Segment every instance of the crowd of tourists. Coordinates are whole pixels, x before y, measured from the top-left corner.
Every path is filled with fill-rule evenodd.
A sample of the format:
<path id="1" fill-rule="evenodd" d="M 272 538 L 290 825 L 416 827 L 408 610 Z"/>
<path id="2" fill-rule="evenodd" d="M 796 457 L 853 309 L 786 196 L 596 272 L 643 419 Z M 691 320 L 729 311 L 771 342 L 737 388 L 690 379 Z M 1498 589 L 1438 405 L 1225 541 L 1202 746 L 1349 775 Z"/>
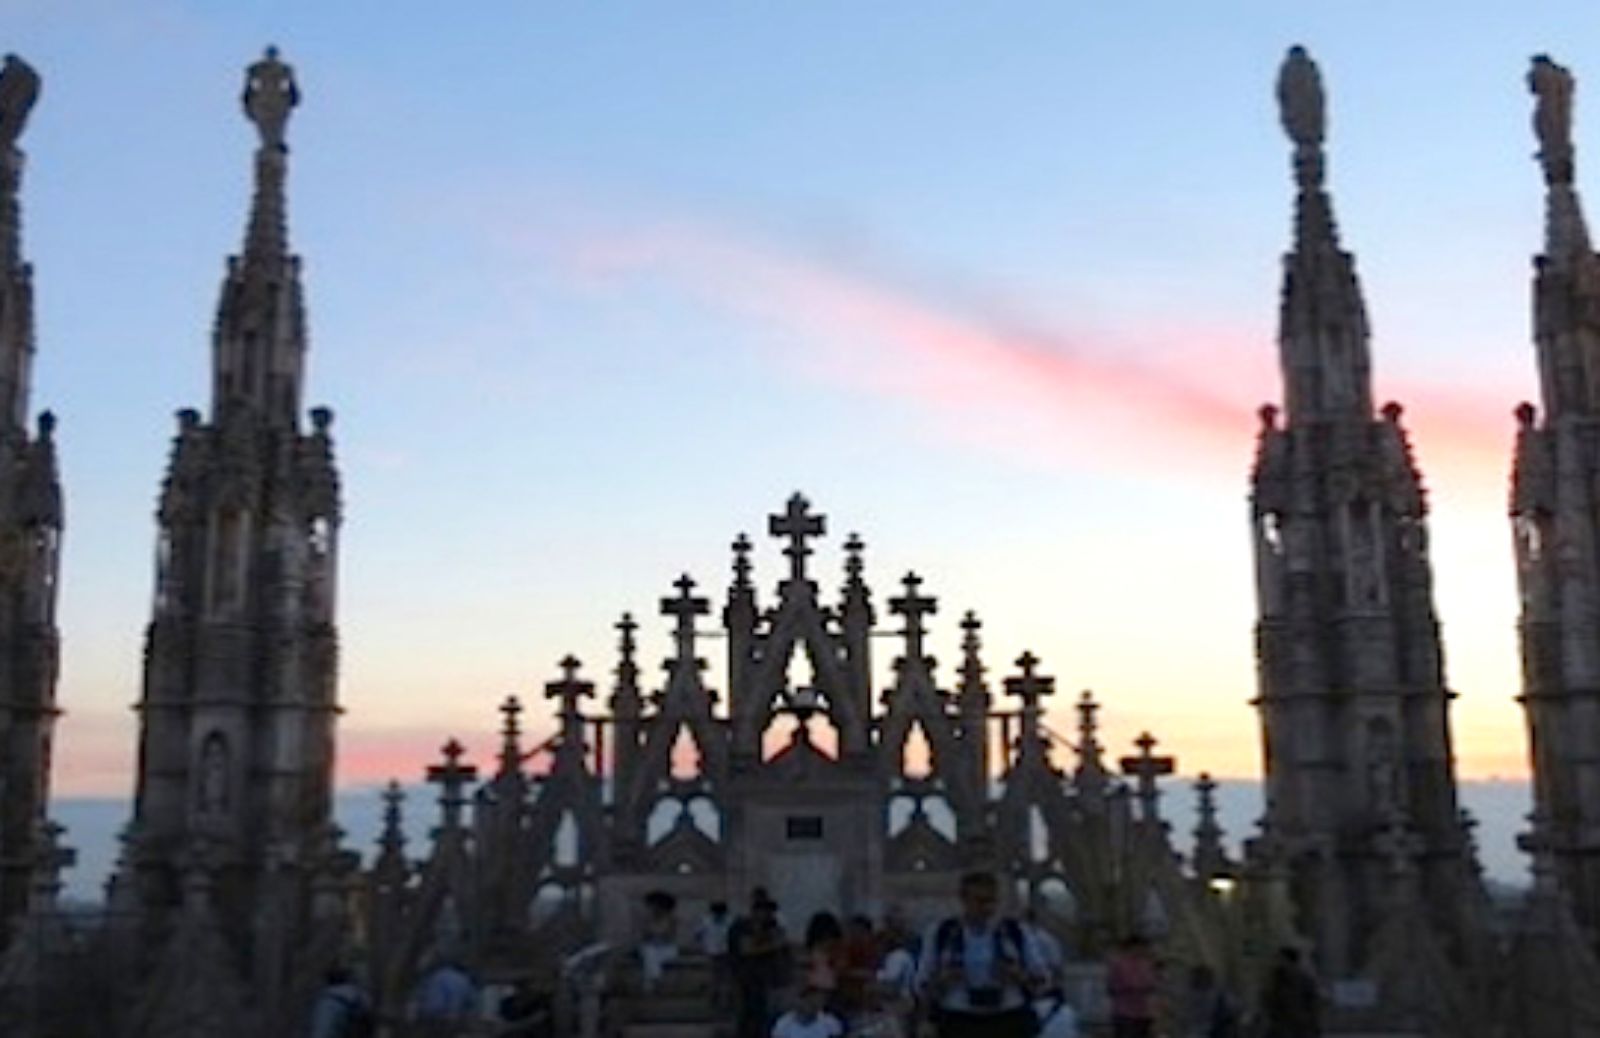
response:
<path id="1" fill-rule="evenodd" d="M 662 986 L 673 962 L 690 950 L 710 965 L 712 1005 L 721 1019 L 734 1021 L 734 1038 L 1079 1038 L 1082 989 L 1069 994 L 1064 985 L 1067 957 L 1061 943 L 1035 915 L 1014 918 L 1000 912 L 1000 882 L 992 872 L 972 872 L 959 881 L 959 910 L 918 932 L 894 909 L 881 920 L 820 912 L 810 918 L 799 935 L 790 935 L 777 900 L 765 889 L 754 890 L 745 913 L 736 916 L 725 903 L 713 903 L 689 936 L 680 924 L 675 898 L 663 892 L 649 893 L 634 953 L 645 993 Z M 1105 964 L 1104 993 L 1114 1038 L 1318 1038 L 1319 988 L 1292 948 L 1281 951 L 1248 1024 L 1239 1001 L 1207 966 L 1195 966 L 1174 986 L 1146 941 L 1135 935 L 1121 942 Z M 451 957 L 435 956 L 405 1010 L 406 1034 L 424 1038 L 457 1038 L 465 1034 L 547 1038 L 556 1034 L 550 997 L 522 984 L 486 997 L 463 967 Z M 335 969 L 314 1008 L 311 1038 L 367 1038 L 377 1032 L 369 999 L 348 971 Z"/>
<path id="2" fill-rule="evenodd" d="M 764 888 L 753 891 L 747 912 L 736 917 L 725 903 L 714 903 L 694 931 L 691 946 L 712 963 L 714 1003 L 734 1019 L 738 1038 L 1078 1038 L 1080 1013 L 1064 986 L 1066 955 L 1060 941 L 1031 913 L 1019 920 L 1000 913 L 1000 881 L 993 873 L 973 872 L 961 878 L 958 911 L 918 933 L 893 909 L 881 921 L 819 912 L 793 937 L 784 924 L 779 903 Z M 1108 960 L 1104 982 L 1114 1038 L 1244 1038 L 1245 1013 L 1211 968 L 1195 965 L 1175 993 L 1146 941 L 1136 936 L 1125 939 Z M 1319 989 L 1292 949 L 1285 949 L 1274 967 L 1248 1033 L 1263 1038 L 1316 1038 L 1319 1033 Z M 679 952 L 675 903 L 658 893 L 646 899 L 647 917 L 638 952 L 646 988 L 659 983 L 667 965 Z"/>

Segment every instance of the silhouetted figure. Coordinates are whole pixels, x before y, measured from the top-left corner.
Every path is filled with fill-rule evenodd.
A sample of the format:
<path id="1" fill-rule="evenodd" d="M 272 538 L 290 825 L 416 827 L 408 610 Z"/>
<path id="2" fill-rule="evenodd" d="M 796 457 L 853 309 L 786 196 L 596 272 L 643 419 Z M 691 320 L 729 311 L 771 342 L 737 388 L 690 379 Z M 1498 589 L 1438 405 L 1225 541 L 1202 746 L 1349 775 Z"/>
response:
<path id="1" fill-rule="evenodd" d="M 660 980 L 668 963 L 678 956 L 676 899 L 664 891 L 652 891 L 644 897 L 646 916 L 638 949 L 645 990 L 653 990 Z"/>
<path id="2" fill-rule="evenodd" d="M 1265 1024 L 1265 1038 L 1318 1038 L 1321 1034 L 1321 1000 L 1316 981 L 1304 967 L 1298 949 L 1286 947 L 1280 950 L 1278 960 L 1271 973 L 1264 993 L 1262 1010 Z"/>
<path id="3" fill-rule="evenodd" d="M 725 902 L 717 901 L 710 904 L 707 914 L 700 923 L 695 934 L 696 947 L 711 961 L 713 977 L 713 1002 L 718 1011 L 728 1009 L 732 1000 L 733 988 L 731 961 L 729 953 L 729 938 L 734 921 L 728 906 Z"/>
<path id="4" fill-rule="evenodd" d="M 729 933 L 729 952 L 738 999 L 736 1038 L 768 1038 L 773 1016 L 772 995 L 786 981 L 789 966 L 787 937 L 777 919 L 777 904 L 762 891 L 757 891 L 749 914 L 735 922 Z"/>
<path id="5" fill-rule="evenodd" d="M 1113 1038 L 1151 1038 L 1154 1034 L 1155 1012 L 1155 997 L 1160 983 L 1148 943 L 1142 936 L 1136 934 L 1125 938 L 1109 962 L 1106 984 L 1111 1006 Z"/>

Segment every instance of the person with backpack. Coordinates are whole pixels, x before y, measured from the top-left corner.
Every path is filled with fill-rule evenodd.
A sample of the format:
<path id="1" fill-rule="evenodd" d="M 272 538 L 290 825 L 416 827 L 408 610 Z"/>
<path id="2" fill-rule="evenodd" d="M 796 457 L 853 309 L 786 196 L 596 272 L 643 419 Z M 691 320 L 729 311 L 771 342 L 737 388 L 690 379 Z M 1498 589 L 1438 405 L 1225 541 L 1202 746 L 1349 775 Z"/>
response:
<path id="1" fill-rule="evenodd" d="M 324 987 L 313 1005 L 310 1032 L 310 1038 L 373 1038 L 377 1031 L 375 1014 L 369 998 L 356 981 L 353 972 L 345 966 L 335 966 L 327 972 Z"/>
<path id="2" fill-rule="evenodd" d="M 917 989 L 927 1004 L 938 1038 L 1033 1038 L 1038 1032 L 1038 1019 L 1031 1004 L 1032 992 L 1049 979 L 1037 948 L 1018 919 L 999 915 L 1000 883 L 994 872 L 981 871 L 964 874 L 959 885 L 960 913 L 936 923 L 924 938 L 916 981 Z"/>

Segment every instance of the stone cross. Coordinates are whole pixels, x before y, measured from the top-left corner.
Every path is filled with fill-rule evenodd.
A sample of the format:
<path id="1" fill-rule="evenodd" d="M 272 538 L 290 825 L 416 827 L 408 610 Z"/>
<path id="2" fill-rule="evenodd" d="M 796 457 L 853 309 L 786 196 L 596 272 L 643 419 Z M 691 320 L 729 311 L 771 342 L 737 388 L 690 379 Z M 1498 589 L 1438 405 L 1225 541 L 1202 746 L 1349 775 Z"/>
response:
<path id="1" fill-rule="evenodd" d="M 697 583 L 687 574 L 683 574 L 673 583 L 678 592 L 677 596 L 662 599 L 660 606 L 661 614 L 676 618 L 674 637 L 676 650 L 675 659 L 680 662 L 695 660 L 695 617 L 709 614 L 710 606 L 708 599 L 692 595 Z"/>
<path id="2" fill-rule="evenodd" d="M 580 661 L 574 656 L 569 654 L 560 661 L 559 666 L 562 671 L 562 679 L 546 683 L 546 698 L 560 700 L 560 712 L 564 722 L 579 716 L 581 700 L 587 697 L 592 698 L 594 694 L 593 683 L 579 679 L 578 674 L 582 666 Z"/>
<path id="3" fill-rule="evenodd" d="M 1155 756 L 1153 750 L 1159 741 L 1146 730 L 1134 742 L 1140 754 L 1122 758 L 1119 765 L 1123 774 L 1137 779 L 1136 794 L 1140 802 L 1142 820 L 1153 823 L 1157 818 L 1157 802 L 1160 795 L 1157 781 L 1160 777 L 1172 774 L 1176 767 L 1176 759 L 1171 756 Z"/>
<path id="4" fill-rule="evenodd" d="M 813 552 L 806 541 L 812 538 L 819 538 L 825 534 L 826 521 L 824 516 L 811 514 L 809 503 L 801 494 L 795 493 L 788 501 L 784 512 L 769 517 L 769 532 L 771 536 L 786 538 L 790 543 L 784 549 L 784 554 L 789 558 L 791 566 L 790 580 L 797 583 L 805 581 L 805 558 Z"/>
<path id="5" fill-rule="evenodd" d="M 442 817 L 442 831 L 454 831 L 460 827 L 462 807 L 466 804 L 465 787 L 477 778 L 477 767 L 461 763 L 465 750 L 461 743 L 452 737 L 441 749 L 444 759 L 444 764 L 429 766 L 425 776 L 428 782 L 439 786 L 441 791 L 439 801 Z"/>
<path id="6" fill-rule="evenodd" d="M 1007 694 L 1018 698 L 1022 703 L 1025 712 L 1030 711 L 1035 712 L 1039 709 L 1042 698 L 1054 694 L 1054 679 L 1037 673 L 1039 659 L 1030 652 L 1026 650 L 1015 662 L 1021 672 L 1018 676 L 1005 679 L 1005 690 Z"/>
<path id="7" fill-rule="evenodd" d="M 918 594 L 923 580 L 914 572 L 908 572 L 903 579 L 904 595 L 890 599 L 889 606 L 891 613 L 904 617 L 905 621 L 906 659 L 917 664 L 925 658 L 924 639 L 927 633 L 923 623 L 924 617 L 937 613 L 937 598 Z"/>
<path id="8" fill-rule="evenodd" d="M 1021 672 L 1018 676 L 1005 678 L 1003 685 L 1005 693 L 1018 699 L 1022 704 L 1022 728 L 1020 739 L 1024 753 L 1043 746 L 1040 724 L 1042 699 L 1054 693 L 1054 678 L 1037 674 L 1038 658 L 1026 650 L 1015 662 Z"/>

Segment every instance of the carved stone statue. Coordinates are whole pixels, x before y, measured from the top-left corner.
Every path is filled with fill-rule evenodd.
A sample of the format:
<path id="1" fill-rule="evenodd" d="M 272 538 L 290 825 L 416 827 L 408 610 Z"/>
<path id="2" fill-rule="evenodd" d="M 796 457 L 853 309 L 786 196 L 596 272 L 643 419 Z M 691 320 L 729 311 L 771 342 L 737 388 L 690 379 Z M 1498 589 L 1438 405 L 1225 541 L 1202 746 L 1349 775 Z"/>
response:
<path id="1" fill-rule="evenodd" d="M 243 103 L 247 116 L 257 127 L 264 146 L 281 148 L 284 144 L 285 130 L 290 113 L 300 100 L 292 68 L 280 60 L 276 47 L 268 47 L 262 59 L 247 68 Z"/>
<path id="2" fill-rule="evenodd" d="M 40 91 L 40 78 L 33 68 L 14 54 L 6 54 L 0 69 L 0 144 L 7 148 L 14 147 L 22 132 Z"/>
<path id="3" fill-rule="evenodd" d="M 207 738 L 202 746 L 198 787 L 199 810 L 203 814 L 217 814 L 225 812 L 229 805 L 229 756 L 226 742 L 220 734 L 214 733 Z"/>
<path id="4" fill-rule="evenodd" d="M 1322 145 L 1325 133 L 1325 101 L 1319 70 L 1303 46 L 1294 46 L 1289 51 L 1281 68 L 1277 84 L 1277 96 L 1283 128 L 1292 141 L 1300 148 L 1316 148 Z"/>
<path id="5" fill-rule="evenodd" d="M 1533 59 L 1527 79 L 1530 91 L 1538 98 L 1533 119 L 1533 127 L 1540 144 L 1539 158 L 1544 167 L 1547 182 L 1569 183 L 1573 175 L 1572 114 L 1574 82 L 1571 72 L 1542 54 Z"/>

